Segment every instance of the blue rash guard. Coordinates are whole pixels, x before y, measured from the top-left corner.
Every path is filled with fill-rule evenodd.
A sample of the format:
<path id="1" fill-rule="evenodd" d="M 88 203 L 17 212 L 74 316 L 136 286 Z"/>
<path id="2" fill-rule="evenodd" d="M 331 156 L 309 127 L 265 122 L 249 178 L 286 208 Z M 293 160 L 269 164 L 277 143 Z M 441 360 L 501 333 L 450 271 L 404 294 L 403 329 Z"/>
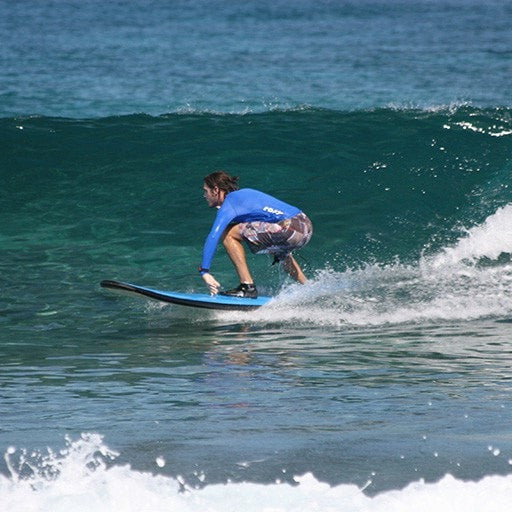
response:
<path id="1" fill-rule="evenodd" d="M 260 191 L 246 188 L 228 194 L 218 211 L 215 221 L 209 234 L 206 239 L 203 251 L 203 257 L 201 267 L 201 274 L 208 272 L 217 246 L 222 235 L 227 227 L 231 224 L 236 224 L 255 221 L 272 223 L 276 223 L 292 217 L 302 212 L 297 208 Z"/>

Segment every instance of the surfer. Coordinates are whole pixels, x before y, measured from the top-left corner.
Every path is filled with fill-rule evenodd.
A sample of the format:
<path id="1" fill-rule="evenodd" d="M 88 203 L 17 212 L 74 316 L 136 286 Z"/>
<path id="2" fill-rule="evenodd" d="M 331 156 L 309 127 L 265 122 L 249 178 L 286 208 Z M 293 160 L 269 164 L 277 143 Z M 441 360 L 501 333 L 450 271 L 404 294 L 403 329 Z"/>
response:
<path id="1" fill-rule="evenodd" d="M 247 244 L 251 252 L 259 254 L 273 254 L 275 263 L 280 263 L 286 272 L 299 283 L 304 284 L 306 279 L 299 265 L 292 255 L 292 251 L 301 247 L 308 243 L 312 235 L 313 229 L 310 219 L 299 209 L 262 192 L 247 188 L 239 190 L 238 177 L 233 177 L 223 171 L 216 171 L 205 177 L 203 187 L 205 199 L 210 207 L 219 209 L 212 228 L 205 242 L 200 272 L 211 293 L 218 295 L 221 285 L 210 272 L 211 263 L 218 243 L 222 242 L 238 274 L 240 285 L 234 289 L 220 293 L 224 295 L 253 298 L 257 298 L 258 293 L 247 264 L 243 242 Z"/>

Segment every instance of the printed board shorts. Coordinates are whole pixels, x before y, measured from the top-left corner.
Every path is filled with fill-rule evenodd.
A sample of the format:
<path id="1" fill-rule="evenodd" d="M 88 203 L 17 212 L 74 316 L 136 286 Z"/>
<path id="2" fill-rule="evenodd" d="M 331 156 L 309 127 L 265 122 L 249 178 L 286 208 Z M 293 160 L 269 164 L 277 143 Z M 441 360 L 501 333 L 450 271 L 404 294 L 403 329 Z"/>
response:
<path id="1" fill-rule="evenodd" d="M 285 259 L 292 251 L 301 247 L 308 243 L 313 233 L 313 228 L 311 220 L 302 212 L 292 217 L 276 223 L 272 223 L 257 221 L 239 224 L 241 238 L 245 240 L 252 253 L 260 254 L 273 254 L 278 261 Z"/>

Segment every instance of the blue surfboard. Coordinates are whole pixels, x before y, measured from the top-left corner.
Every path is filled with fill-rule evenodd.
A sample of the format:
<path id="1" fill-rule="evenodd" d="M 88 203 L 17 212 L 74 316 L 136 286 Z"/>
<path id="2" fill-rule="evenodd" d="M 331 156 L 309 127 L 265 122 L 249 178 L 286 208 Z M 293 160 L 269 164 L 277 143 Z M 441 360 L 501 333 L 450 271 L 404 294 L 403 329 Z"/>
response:
<path id="1" fill-rule="evenodd" d="M 203 308 L 221 310 L 249 310 L 261 307 L 270 301 L 271 297 L 265 296 L 261 296 L 257 298 L 244 298 L 221 295 L 215 295 L 192 293 L 186 293 L 161 290 L 145 287 L 123 282 L 110 280 L 104 280 L 99 284 L 104 288 L 137 294 L 149 298 L 164 302 L 199 308 Z"/>

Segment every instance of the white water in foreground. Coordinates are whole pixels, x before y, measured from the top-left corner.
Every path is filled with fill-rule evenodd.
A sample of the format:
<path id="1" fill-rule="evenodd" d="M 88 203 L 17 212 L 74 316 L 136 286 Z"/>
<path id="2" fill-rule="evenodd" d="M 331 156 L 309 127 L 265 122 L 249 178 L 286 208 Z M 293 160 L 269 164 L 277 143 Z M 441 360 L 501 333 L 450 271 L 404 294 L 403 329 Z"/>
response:
<path id="1" fill-rule="evenodd" d="M 190 489 L 179 479 L 136 471 L 127 466 L 113 466 L 109 468 L 104 461 L 114 459 L 117 455 L 104 445 L 101 435 L 84 433 L 78 441 L 68 441 L 68 447 L 57 454 L 51 451 L 45 455 L 23 452 L 10 447 L 4 456 L 11 476 L 0 475 L 0 510 L 14 512 L 113 512 L 196 512 L 309 511 L 329 512 L 334 511 L 367 512 L 371 511 L 396 512 L 402 511 L 457 512 L 509 511 L 512 500 L 512 476 L 488 476 L 477 482 L 464 482 L 447 475 L 437 483 L 414 482 L 401 490 L 386 491 L 371 498 L 355 485 L 340 485 L 332 487 L 315 479 L 310 473 L 296 478 L 297 486 L 277 483 L 270 485 L 246 483 L 207 486 L 202 489 Z M 165 466 L 165 460 L 159 457 L 155 461 L 155 468 Z"/>

